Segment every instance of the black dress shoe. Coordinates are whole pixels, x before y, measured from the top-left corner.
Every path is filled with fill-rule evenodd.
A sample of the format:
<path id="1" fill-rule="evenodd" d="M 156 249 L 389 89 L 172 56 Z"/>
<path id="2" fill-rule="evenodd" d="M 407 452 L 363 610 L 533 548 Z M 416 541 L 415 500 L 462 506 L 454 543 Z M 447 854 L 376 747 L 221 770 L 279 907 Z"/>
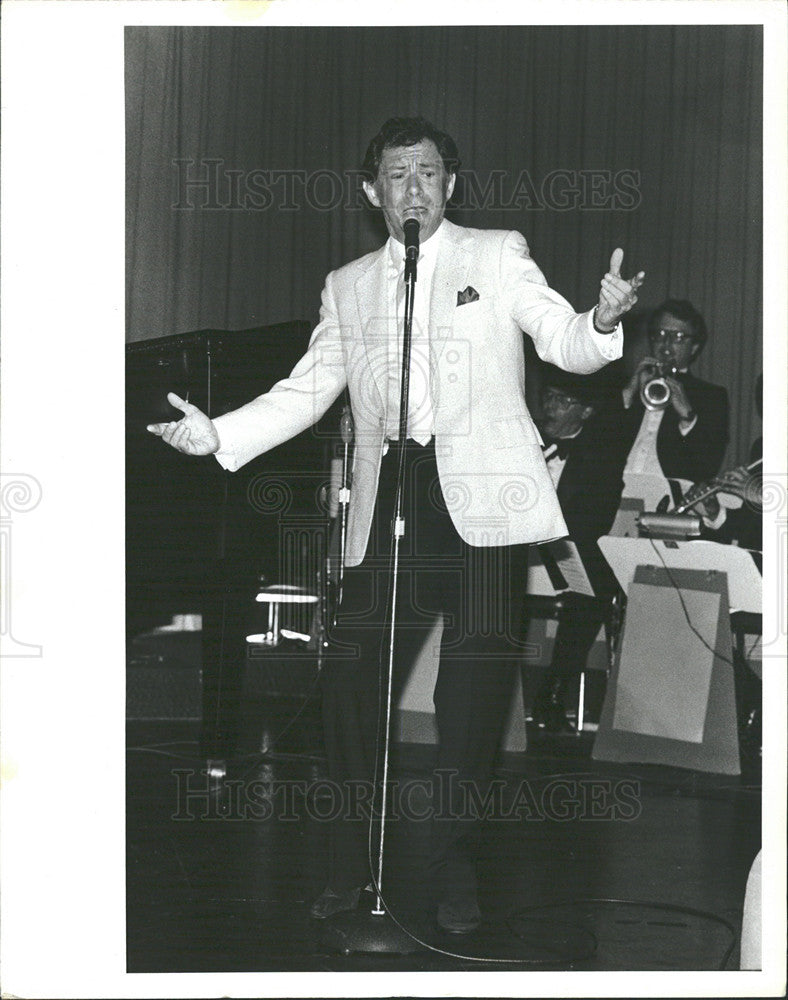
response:
<path id="1" fill-rule="evenodd" d="M 481 922 L 481 915 L 475 892 L 469 891 L 454 894 L 449 898 L 443 900 L 438 904 L 437 913 L 437 924 L 440 930 L 450 934 L 461 935 L 470 933 L 478 928 Z"/>
<path id="2" fill-rule="evenodd" d="M 355 910 L 358 905 L 362 891 L 370 891 L 372 887 L 368 885 L 341 892 L 336 892 L 328 886 L 314 902 L 310 908 L 310 916 L 316 919 L 326 919 L 338 913 Z"/>

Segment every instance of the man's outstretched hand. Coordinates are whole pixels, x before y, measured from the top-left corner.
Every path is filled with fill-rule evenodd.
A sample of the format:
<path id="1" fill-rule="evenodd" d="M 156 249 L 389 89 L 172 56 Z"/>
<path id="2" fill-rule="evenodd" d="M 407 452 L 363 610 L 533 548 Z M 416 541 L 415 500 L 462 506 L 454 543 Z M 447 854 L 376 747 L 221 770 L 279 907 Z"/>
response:
<path id="1" fill-rule="evenodd" d="M 631 309 L 637 301 L 636 291 L 642 284 L 645 278 L 645 272 L 641 271 L 627 281 L 621 277 L 621 267 L 624 255 L 622 248 L 616 248 L 611 256 L 609 272 L 602 279 L 599 300 L 596 311 L 595 324 L 601 329 L 613 332 L 622 315 Z"/>
<path id="2" fill-rule="evenodd" d="M 175 449 L 185 454 L 198 456 L 213 454 L 219 449 L 219 436 L 211 419 L 195 406 L 171 392 L 167 397 L 169 402 L 185 414 L 180 420 L 148 425 L 146 430 L 160 437 Z"/>

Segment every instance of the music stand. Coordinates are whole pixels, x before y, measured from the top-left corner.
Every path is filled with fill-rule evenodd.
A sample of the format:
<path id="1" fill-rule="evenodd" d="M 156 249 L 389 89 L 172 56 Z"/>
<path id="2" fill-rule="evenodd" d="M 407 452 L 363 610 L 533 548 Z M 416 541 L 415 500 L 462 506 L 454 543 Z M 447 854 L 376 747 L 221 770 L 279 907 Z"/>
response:
<path id="1" fill-rule="evenodd" d="M 627 591 L 638 566 L 653 564 L 661 566 L 663 559 L 671 569 L 700 569 L 727 574 L 731 611 L 744 611 L 754 614 L 762 614 L 762 578 L 749 550 L 735 546 L 705 540 L 685 541 L 604 536 L 598 540 L 599 548 L 616 576 L 623 591 Z"/>
<path id="2" fill-rule="evenodd" d="M 659 763 L 717 773 L 740 774 L 729 606 L 753 612 L 760 610 L 760 576 L 748 551 L 716 543 L 604 537 L 598 543 L 628 598 L 624 630 L 604 704 L 592 756 L 601 760 Z"/>

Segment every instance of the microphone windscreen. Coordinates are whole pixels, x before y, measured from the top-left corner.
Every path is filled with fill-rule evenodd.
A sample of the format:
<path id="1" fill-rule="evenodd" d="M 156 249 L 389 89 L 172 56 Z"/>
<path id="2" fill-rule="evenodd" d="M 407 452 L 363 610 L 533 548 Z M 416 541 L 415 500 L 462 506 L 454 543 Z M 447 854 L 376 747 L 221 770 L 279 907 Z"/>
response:
<path id="1" fill-rule="evenodd" d="M 352 414 L 350 407 L 346 406 L 343 410 L 340 420 L 340 434 L 342 442 L 347 445 L 352 444 L 354 429 Z"/>
<path id="2" fill-rule="evenodd" d="M 409 249 L 414 249 L 418 250 L 419 244 L 419 238 L 420 224 L 418 220 L 413 218 L 409 218 L 404 223 L 403 229 L 404 233 L 406 254 Z"/>

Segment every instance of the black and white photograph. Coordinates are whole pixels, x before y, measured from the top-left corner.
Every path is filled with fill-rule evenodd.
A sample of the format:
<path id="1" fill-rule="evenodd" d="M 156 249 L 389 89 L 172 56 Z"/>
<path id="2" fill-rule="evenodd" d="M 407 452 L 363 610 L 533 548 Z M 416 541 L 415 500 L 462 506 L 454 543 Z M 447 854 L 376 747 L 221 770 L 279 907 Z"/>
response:
<path id="1" fill-rule="evenodd" d="M 4 8 L 3 309 L 3 995 L 26 996 L 781 996 L 785 989 L 786 518 L 785 11 L 780 4 L 636 3 L 473 6 L 404 3 L 399 11 L 291 2 L 10 3 Z"/>

